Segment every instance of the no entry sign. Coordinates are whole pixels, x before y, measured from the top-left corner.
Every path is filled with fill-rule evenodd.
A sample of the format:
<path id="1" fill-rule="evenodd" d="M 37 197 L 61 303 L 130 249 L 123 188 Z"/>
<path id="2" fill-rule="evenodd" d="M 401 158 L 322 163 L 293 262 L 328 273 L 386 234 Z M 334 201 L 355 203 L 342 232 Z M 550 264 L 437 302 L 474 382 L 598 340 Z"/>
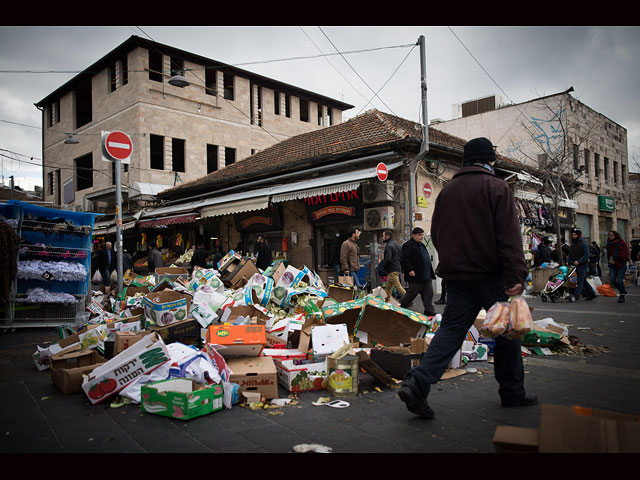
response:
<path id="1" fill-rule="evenodd" d="M 109 157 L 113 160 L 119 160 L 123 161 L 128 160 L 131 155 L 133 150 L 133 146 L 131 138 L 125 133 L 118 131 L 112 132 L 103 132 L 104 144 L 104 149 L 107 155 L 106 161 Z"/>
<path id="2" fill-rule="evenodd" d="M 432 192 L 432 188 L 430 184 L 429 183 L 425 183 L 423 188 L 423 192 L 425 197 L 428 198 L 431 196 Z"/>
<path id="3" fill-rule="evenodd" d="M 381 162 L 377 165 L 376 172 L 377 176 L 380 181 L 386 181 L 386 180 L 388 176 L 388 170 L 386 164 L 385 164 Z"/>

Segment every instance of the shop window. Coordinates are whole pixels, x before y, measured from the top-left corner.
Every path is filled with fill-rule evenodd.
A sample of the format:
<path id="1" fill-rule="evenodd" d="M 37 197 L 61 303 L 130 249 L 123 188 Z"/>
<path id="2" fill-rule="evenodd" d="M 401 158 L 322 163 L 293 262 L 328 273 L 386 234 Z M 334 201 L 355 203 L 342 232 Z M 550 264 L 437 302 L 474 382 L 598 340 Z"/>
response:
<path id="1" fill-rule="evenodd" d="M 91 78 L 87 78 L 75 89 L 75 127 L 78 128 L 92 121 L 92 101 L 91 82 Z"/>
<path id="2" fill-rule="evenodd" d="M 218 145 L 213 145 L 207 144 L 207 174 L 211 173 L 218 170 Z"/>
<path id="3" fill-rule="evenodd" d="M 150 169 L 164 170 L 164 137 L 152 134 L 150 137 Z"/>
<path id="4" fill-rule="evenodd" d="M 175 172 L 185 172 L 185 140 L 172 138 L 172 170 Z"/>
<path id="5" fill-rule="evenodd" d="M 93 187 L 93 156 L 91 152 L 74 160 L 75 167 L 76 191 L 84 190 Z"/>

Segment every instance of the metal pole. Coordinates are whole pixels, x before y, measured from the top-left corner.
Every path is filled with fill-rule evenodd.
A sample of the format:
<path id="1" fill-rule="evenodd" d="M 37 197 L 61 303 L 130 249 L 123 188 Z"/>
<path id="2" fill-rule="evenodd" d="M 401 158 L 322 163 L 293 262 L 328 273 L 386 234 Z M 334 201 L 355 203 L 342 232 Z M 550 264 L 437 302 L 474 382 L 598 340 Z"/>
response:
<path id="1" fill-rule="evenodd" d="M 426 64 L 426 50 L 425 37 L 420 35 L 419 41 L 420 47 L 421 69 L 421 96 L 422 106 L 423 128 L 423 144 L 421 150 L 423 155 L 429 151 L 428 119 L 427 102 Z"/>
<path id="2" fill-rule="evenodd" d="M 122 225 L 122 200 L 121 177 L 121 161 L 116 158 L 115 163 L 116 202 L 116 239 L 117 271 L 117 294 L 121 293 L 123 289 L 123 254 L 122 231 L 121 229 Z"/>

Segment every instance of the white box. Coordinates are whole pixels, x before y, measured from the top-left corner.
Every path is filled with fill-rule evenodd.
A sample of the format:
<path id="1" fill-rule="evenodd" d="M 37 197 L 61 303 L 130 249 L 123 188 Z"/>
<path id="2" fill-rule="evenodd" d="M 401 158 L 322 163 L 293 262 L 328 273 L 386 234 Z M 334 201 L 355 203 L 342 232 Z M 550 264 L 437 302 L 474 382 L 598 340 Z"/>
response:
<path id="1" fill-rule="evenodd" d="M 328 355 L 335 352 L 346 344 L 350 343 L 349 337 L 346 324 L 335 324 L 329 325 L 315 326 L 311 328 L 311 335 L 312 347 L 314 356 Z"/>

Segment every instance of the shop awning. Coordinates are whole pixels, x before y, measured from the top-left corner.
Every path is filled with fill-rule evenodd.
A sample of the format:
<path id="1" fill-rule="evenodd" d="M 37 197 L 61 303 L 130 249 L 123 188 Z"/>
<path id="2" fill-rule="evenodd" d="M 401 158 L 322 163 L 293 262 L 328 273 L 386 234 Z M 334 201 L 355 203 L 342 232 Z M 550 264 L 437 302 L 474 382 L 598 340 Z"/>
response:
<path id="1" fill-rule="evenodd" d="M 103 222 L 95 223 L 92 232 L 92 236 L 105 235 L 109 234 L 116 233 L 116 228 L 115 224 L 112 220 L 111 222 Z M 135 227 L 136 222 L 135 220 L 124 223 L 121 228 L 122 231 L 130 229 Z"/>
<path id="2" fill-rule="evenodd" d="M 268 208 L 269 204 L 269 198 L 267 194 L 259 197 L 246 199 L 233 202 L 226 202 L 202 208 L 200 212 L 202 217 L 213 217 L 222 215 L 239 213 L 249 211 L 260 210 Z"/>
<path id="3" fill-rule="evenodd" d="M 198 215 L 199 214 L 193 214 L 181 215 L 165 217 L 139 221 L 137 224 L 139 228 L 148 228 L 162 226 L 166 226 L 170 225 L 194 222 Z"/>
<path id="4" fill-rule="evenodd" d="M 551 197 L 534 192 L 522 191 L 515 191 L 514 194 L 515 197 L 523 200 L 537 202 L 543 202 L 549 205 L 553 205 L 554 201 Z M 563 198 L 559 198 L 558 206 L 565 208 L 576 209 L 578 208 L 578 203 L 574 200 Z"/>
<path id="5" fill-rule="evenodd" d="M 130 185 L 129 191 L 129 198 L 133 200 L 139 198 L 152 198 L 159 193 L 167 189 L 172 188 L 172 186 L 168 185 L 148 183 L 139 182 L 135 182 Z"/>

